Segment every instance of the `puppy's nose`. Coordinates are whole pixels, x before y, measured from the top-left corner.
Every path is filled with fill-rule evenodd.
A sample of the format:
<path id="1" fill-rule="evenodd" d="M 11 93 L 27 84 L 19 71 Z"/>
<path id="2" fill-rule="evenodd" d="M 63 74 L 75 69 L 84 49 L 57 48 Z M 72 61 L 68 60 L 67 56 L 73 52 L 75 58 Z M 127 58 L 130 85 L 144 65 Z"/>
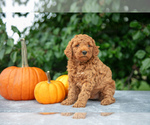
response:
<path id="1" fill-rule="evenodd" d="M 82 51 L 83 55 L 86 55 L 87 53 L 87 51 Z"/>

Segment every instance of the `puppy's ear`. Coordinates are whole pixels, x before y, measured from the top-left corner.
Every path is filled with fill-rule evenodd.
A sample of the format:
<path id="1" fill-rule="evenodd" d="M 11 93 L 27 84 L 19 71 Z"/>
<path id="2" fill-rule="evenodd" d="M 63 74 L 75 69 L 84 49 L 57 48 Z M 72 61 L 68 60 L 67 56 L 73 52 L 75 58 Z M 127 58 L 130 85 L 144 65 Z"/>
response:
<path id="1" fill-rule="evenodd" d="M 99 46 L 96 46 L 94 39 L 93 42 L 94 43 L 93 50 L 93 56 L 97 56 L 99 53 Z"/>
<path id="2" fill-rule="evenodd" d="M 99 53 L 99 46 L 97 46 L 95 45 L 93 49 L 93 56 L 97 56 Z"/>
<path id="3" fill-rule="evenodd" d="M 64 51 L 65 55 L 69 58 L 72 58 L 73 53 L 72 52 L 72 41 L 70 41 L 67 46 L 65 50 Z"/>

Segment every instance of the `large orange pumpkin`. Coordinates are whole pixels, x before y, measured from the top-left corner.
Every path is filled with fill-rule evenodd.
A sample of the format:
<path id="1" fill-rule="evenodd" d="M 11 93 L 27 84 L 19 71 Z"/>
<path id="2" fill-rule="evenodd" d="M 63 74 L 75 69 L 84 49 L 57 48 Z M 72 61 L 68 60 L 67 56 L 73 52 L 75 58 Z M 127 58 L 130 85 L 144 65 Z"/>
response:
<path id="1" fill-rule="evenodd" d="M 27 51 L 25 41 L 24 39 L 21 40 L 22 48 L 22 67 L 20 67 L 12 66 L 5 69 L 1 72 L 0 79 L 0 91 L 1 97 L 2 95 L 5 99 L 14 100 L 28 100 L 35 99 L 34 94 L 34 89 L 37 83 L 41 82 L 39 81 L 47 80 L 47 78 L 45 72 L 39 68 L 35 67 L 30 67 L 28 66 L 27 57 Z"/>
<path id="2" fill-rule="evenodd" d="M 68 75 L 63 75 L 59 76 L 56 80 L 56 81 L 60 81 L 64 84 L 66 91 L 67 95 L 68 93 L 68 89 L 69 85 L 68 80 Z"/>
<path id="3" fill-rule="evenodd" d="M 43 81 L 37 84 L 35 88 L 34 93 L 36 99 L 39 103 L 46 104 L 50 104 L 57 103 L 63 101 L 66 95 L 65 88 L 62 82 L 58 81 L 50 80 L 50 77 L 49 72 L 47 72 L 48 76 L 47 74 L 48 78 L 48 81 Z"/>

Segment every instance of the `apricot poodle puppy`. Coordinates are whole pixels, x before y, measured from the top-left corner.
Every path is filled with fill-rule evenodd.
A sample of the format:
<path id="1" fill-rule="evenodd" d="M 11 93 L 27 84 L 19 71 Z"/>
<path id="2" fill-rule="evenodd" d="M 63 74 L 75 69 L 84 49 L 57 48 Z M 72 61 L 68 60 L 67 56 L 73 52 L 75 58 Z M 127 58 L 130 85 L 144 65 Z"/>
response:
<path id="1" fill-rule="evenodd" d="M 86 35 L 79 34 L 74 37 L 69 43 L 64 52 L 65 52 L 66 56 L 69 58 L 67 68 L 69 79 L 68 78 L 69 84 L 69 88 L 68 95 L 67 99 L 60 104 L 65 105 L 69 105 L 74 104 L 73 107 L 85 107 L 87 103 L 88 99 L 98 99 L 101 101 L 101 105 L 107 105 L 111 104 L 115 102 L 115 98 L 113 96 L 115 92 L 115 82 L 112 78 L 112 73 L 109 67 L 106 66 L 98 57 L 99 51 L 98 46 L 96 46 L 95 42 L 90 36 Z"/>

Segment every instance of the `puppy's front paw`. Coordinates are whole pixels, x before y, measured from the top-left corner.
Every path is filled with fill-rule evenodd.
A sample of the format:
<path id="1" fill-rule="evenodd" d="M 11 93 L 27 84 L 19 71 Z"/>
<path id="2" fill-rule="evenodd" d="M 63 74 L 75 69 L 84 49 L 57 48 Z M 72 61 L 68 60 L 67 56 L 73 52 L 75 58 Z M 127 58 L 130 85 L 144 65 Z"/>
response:
<path id="1" fill-rule="evenodd" d="M 78 102 L 78 101 L 72 106 L 75 108 L 81 108 L 86 106 L 86 102 L 85 104 L 81 102 Z"/>
<path id="2" fill-rule="evenodd" d="M 62 100 L 61 105 L 70 105 L 74 103 L 74 102 L 68 99 L 67 99 L 63 101 Z"/>

